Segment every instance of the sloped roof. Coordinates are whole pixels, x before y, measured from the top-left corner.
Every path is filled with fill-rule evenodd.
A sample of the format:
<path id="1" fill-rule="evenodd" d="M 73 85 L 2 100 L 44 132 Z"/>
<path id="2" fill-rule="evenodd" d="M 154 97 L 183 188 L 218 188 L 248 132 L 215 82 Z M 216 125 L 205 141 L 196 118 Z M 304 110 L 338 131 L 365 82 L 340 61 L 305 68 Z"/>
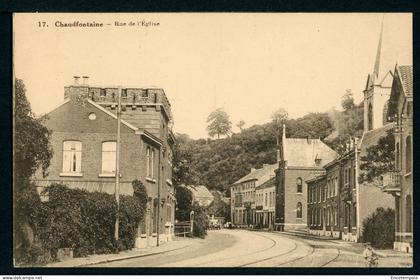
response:
<path id="1" fill-rule="evenodd" d="M 241 178 L 233 184 L 238 184 L 244 182 L 252 180 L 258 180 L 255 184 L 256 187 L 262 184 L 268 180 L 272 177 L 276 176 L 275 175 L 274 171 L 278 168 L 278 164 L 268 164 L 263 166 L 263 168 L 259 169 L 255 169 L 245 176 Z"/>
<path id="2" fill-rule="evenodd" d="M 300 167 L 316 167 L 315 163 L 315 159 L 321 159 L 320 167 L 327 163 L 337 158 L 336 152 L 329 147 L 319 139 L 293 138 L 287 138 L 283 140 L 284 150 L 284 158 L 287 162 L 287 166 Z"/>
<path id="3" fill-rule="evenodd" d="M 404 91 L 406 95 L 410 95 L 413 94 L 413 66 L 411 65 L 407 65 L 403 66 L 398 66 L 399 77 L 400 77 L 402 85 L 403 85 Z"/>
<path id="4" fill-rule="evenodd" d="M 192 192 L 192 193 L 194 197 L 199 198 L 214 198 L 213 194 L 209 191 L 207 187 L 203 185 L 190 185 L 186 187 Z"/>
<path id="5" fill-rule="evenodd" d="M 380 138 L 387 135 L 387 131 L 394 128 L 394 123 L 389 123 L 385 125 L 376 129 L 368 131 L 364 133 L 361 140 L 359 144 L 360 154 L 362 156 L 366 155 L 366 150 L 371 146 L 376 145 L 379 139 Z"/>
<path id="6" fill-rule="evenodd" d="M 261 189 L 271 187 L 274 185 L 275 186 L 276 181 L 276 177 L 273 177 L 271 178 L 257 187 L 255 188 L 257 189 Z"/>

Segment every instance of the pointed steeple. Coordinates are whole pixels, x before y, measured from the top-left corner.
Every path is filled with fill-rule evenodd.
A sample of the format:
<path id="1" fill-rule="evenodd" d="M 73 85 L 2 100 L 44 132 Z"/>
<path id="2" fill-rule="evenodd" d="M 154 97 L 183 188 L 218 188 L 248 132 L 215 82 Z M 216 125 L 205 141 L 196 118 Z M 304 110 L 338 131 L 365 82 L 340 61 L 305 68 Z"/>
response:
<path id="1" fill-rule="evenodd" d="M 381 53 L 382 41 L 383 33 L 383 29 L 384 17 L 383 15 L 381 26 L 381 30 L 378 45 L 376 56 L 373 73 L 374 74 L 374 78 L 378 78 L 379 74 L 380 61 Z"/>

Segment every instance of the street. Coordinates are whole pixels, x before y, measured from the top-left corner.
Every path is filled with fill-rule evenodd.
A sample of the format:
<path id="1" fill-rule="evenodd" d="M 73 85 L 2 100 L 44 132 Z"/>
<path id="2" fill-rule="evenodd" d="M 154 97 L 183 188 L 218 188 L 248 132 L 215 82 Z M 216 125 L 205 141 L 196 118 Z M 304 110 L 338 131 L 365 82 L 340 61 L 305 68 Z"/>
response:
<path id="1" fill-rule="evenodd" d="M 195 239 L 190 246 L 162 254 L 117 261 L 94 265 L 91 267 L 364 267 L 365 265 L 362 255 L 363 245 L 336 240 L 324 240 L 302 235 L 272 232 L 262 232 L 242 230 L 223 230 L 209 231 L 206 239 Z M 402 256 L 390 256 L 379 259 L 379 267 L 408 267 L 412 265 L 412 260 L 410 256 L 400 255 Z"/>

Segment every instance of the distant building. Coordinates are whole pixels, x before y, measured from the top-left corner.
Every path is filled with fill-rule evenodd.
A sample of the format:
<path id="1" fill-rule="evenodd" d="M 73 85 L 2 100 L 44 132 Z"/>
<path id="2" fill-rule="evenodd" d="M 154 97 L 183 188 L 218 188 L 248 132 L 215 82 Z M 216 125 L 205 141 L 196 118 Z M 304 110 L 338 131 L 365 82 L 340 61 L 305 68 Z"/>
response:
<path id="1" fill-rule="evenodd" d="M 214 198 L 213 194 L 209 191 L 207 187 L 203 185 L 191 185 L 186 187 L 191 191 L 193 199 L 193 202 L 197 202 L 200 206 L 206 208 L 210 206 L 214 199 Z"/>
<path id="2" fill-rule="evenodd" d="M 276 188 L 276 205 L 275 226 L 276 230 L 303 229 L 307 229 L 307 185 L 305 181 L 316 176 L 324 173 L 323 165 L 336 159 L 337 155 L 335 151 L 330 148 L 319 139 L 301 138 L 287 138 L 285 125 L 283 127 L 283 134 L 280 143 L 279 163 L 283 159 L 283 164 L 277 171 Z"/>
<path id="3" fill-rule="evenodd" d="M 406 252 L 413 252 L 413 164 L 412 160 L 413 152 L 413 66 L 396 66 L 395 68 L 389 107 L 388 116 L 394 122 L 395 128 L 394 132 L 395 142 L 395 171 L 384 174 L 383 181 L 383 190 L 388 193 L 392 194 L 395 199 L 395 207 L 396 211 L 395 224 L 395 236 L 394 249 Z"/>
<path id="4" fill-rule="evenodd" d="M 32 179 L 36 186 L 41 189 L 53 183 L 61 183 L 66 185 L 70 188 L 84 189 L 88 191 L 99 191 L 111 194 L 115 193 L 116 145 L 117 122 L 116 118 L 118 93 L 116 88 L 105 88 L 89 86 L 86 81 L 81 84 L 76 76 L 75 83 L 65 88 L 64 97 L 65 101 L 48 114 L 44 122 L 45 126 L 52 131 L 51 142 L 54 153 L 48 169 L 49 177 L 43 178 L 39 169 Z M 173 233 L 175 202 L 174 189 L 172 185 L 172 151 L 175 139 L 170 128 L 171 118 L 171 112 L 170 105 L 162 89 L 122 88 L 122 112 L 120 158 L 120 194 L 132 195 L 133 191 L 131 183 L 136 178 L 144 183 L 149 197 L 145 218 L 139 226 L 136 242 L 136 247 L 152 246 L 157 244 L 158 232 L 160 243 L 170 240 Z"/>
<path id="5" fill-rule="evenodd" d="M 277 168 L 277 164 L 264 164 L 262 168 L 258 169 L 252 168 L 250 173 L 236 181 L 231 187 L 231 220 L 233 225 L 242 226 L 247 226 L 255 224 L 256 214 L 256 188 L 275 176 L 274 170 Z"/>
<path id="6" fill-rule="evenodd" d="M 392 80 L 393 80 L 392 69 L 380 70 L 381 58 L 381 54 L 383 34 L 383 25 L 382 23 L 374 66 L 373 73 L 369 74 L 368 75 L 364 91 L 364 132 L 365 132 L 379 128 L 388 123 L 387 113 L 388 101 L 390 96 Z"/>
<path id="7" fill-rule="evenodd" d="M 260 228 L 269 228 L 273 229 L 274 225 L 275 209 L 275 191 L 276 181 L 274 176 L 261 185 L 255 188 L 255 214 L 254 223 L 255 227 Z"/>

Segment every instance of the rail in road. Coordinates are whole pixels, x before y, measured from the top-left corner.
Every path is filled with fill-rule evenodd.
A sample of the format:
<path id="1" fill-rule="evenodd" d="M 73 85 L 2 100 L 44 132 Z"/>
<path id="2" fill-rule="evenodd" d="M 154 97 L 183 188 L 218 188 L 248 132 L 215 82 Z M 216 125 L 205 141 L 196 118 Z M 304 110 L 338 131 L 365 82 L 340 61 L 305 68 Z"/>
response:
<path id="1" fill-rule="evenodd" d="M 281 235 L 282 239 L 286 239 L 294 244 L 294 247 L 289 250 L 276 255 L 242 264 L 238 267 L 309 267 L 323 267 L 328 265 L 337 260 L 341 254 L 341 250 L 335 248 L 321 249 L 316 247 L 308 242 L 301 240 L 297 241 Z M 267 236 L 263 236 L 272 240 L 273 242 L 278 243 L 276 239 L 271 238 Z M 325 239 L 323 242 L 327 242 L 334 243 Z"/>
<path id="2" fill-rule="evenodd" d="M 340 250 L 328 247 L 324 249 L 318 248 L 307 242 L 299 240 L 294 240 L 283 235 L 264 232 L 248 231 L 238 231 L 234 230 L 228 232 L 238 238 L 237 244 L 229 249 L 193 259 L 161 265 L 167 267 L 282 267 L 322 267 L 330 264 L 340 256 Z"/>

